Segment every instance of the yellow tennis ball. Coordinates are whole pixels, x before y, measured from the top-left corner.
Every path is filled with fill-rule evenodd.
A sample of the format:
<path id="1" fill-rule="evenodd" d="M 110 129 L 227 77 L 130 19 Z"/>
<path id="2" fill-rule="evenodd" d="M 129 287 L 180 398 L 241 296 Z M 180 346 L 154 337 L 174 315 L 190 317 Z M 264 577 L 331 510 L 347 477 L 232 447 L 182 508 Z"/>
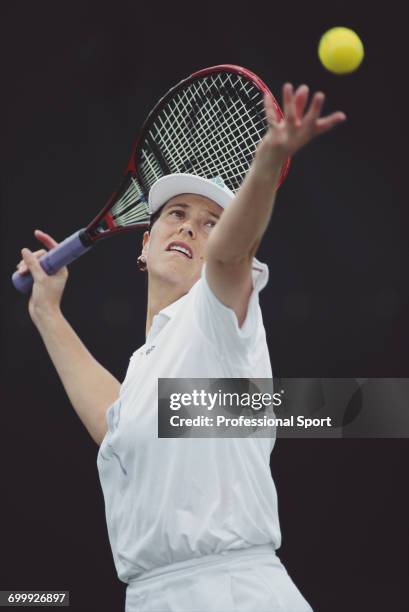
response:
<path id="1" fill-rule="evenodd" d="M 356 70 L 362 62 L 364 55 L 364 48 L 362 42 L 357 34 L 351 29 L 344 27 L 334 27 L 325 32 L 319 41 L 318 50 L 318 54 L 321 62 L 326 69 L 336 74 L 345 74 L 350 73 Z"/>

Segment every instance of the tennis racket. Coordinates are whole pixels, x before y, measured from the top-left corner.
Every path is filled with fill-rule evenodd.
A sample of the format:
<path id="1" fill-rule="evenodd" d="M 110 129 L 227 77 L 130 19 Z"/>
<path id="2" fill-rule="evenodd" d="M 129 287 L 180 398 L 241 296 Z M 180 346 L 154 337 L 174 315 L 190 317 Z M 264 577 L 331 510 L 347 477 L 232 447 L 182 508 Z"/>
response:
<path id="1" fill-rule="evenodd" d="M 88 226 L 77 231 L 40 258 L 39 262 L 47 274 L 53 274 L 82 255 L 101 239 L 123 232 L 149 226 L 148 196 L 151 186 L 162 176 L 173 173 L 187 173 L 209 178 L 220 176 L 234 193 L 238 190 L 251 164 L 257 145 L 267 131 L 268 126 L 264 111 L 264 93 L 271 97 L 279 121 L 283 114 L 276 100 L 263 81 L 249 70 L 235 65 L 220 65 L 200 70 L 182 80 L 162 97 L 149 114 L 140 131 L 118 190 L 113 193 L 104 207 Z M 24 294 L 30 292 L 33 282 L 32 275 L 15 272 L 12 277 L 13 285 Z M 282 167 L 278 187 L 282 184 L 288 172 L 290 159 Z"/>

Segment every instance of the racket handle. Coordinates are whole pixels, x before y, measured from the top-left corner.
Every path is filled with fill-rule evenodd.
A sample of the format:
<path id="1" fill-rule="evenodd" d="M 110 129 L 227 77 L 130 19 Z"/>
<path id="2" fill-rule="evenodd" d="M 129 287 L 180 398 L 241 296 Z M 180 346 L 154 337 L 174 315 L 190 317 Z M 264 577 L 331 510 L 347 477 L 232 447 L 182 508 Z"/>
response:
<path id="1" fill-rule="evenodd" d="M 72 262 L 90 249 L 93 243 L 89 237 L 85 229 L 81 229 L 70 236 L 49 251 L 38 260 L 44 271 L 49 275 L 55 274 L 58 270 Z M 26 274 L 22 275 L 17 271 L 12 276 L 12 281 L 16 289 L 23 293 L 30 293 L 33 283 L 33 278 L 30 272 Z"/>

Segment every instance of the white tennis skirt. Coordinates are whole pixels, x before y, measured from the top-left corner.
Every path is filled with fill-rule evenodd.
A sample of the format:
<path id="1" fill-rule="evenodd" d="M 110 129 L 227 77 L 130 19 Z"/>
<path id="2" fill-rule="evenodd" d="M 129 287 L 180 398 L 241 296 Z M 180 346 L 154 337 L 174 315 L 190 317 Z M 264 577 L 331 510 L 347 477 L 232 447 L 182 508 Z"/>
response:
<path id="1" fill-rule="evenodd" d="M 149 571 L 129 583 L 126 590 L 125 612 L 312 612 L 312 608 L 303 597 L 293 582 L 270 544 L 241 550 L 228 551 L 172 564 Z"/>

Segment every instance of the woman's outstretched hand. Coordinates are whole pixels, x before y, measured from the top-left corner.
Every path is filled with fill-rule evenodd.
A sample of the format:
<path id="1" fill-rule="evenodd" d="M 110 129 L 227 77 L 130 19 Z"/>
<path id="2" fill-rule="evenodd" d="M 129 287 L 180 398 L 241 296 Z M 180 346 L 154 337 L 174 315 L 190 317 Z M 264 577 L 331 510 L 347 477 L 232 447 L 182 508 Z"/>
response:
<path id="1" fill-rule="evenodd" d="M 302 83 L 295 92 L 292 83 L 285 83 L 282 89 L 283 111 L 285 117 L 278 121 L 273 101 L 266 95 L 264 99 L 264 106 L 269 128 L 258 148 L 261 154 L 267 153 L 283 161 L 288 157 L 293 155 L 315 137 L 328 131 L 340 123 L 346 120 L 346 115 L 342 112 L 338 111 L 324 117 L 320 117 L 326 94 L 317 91 L 313 96 L 308 109 L 305 113 L 309 95 L 309 87 Z"/>

